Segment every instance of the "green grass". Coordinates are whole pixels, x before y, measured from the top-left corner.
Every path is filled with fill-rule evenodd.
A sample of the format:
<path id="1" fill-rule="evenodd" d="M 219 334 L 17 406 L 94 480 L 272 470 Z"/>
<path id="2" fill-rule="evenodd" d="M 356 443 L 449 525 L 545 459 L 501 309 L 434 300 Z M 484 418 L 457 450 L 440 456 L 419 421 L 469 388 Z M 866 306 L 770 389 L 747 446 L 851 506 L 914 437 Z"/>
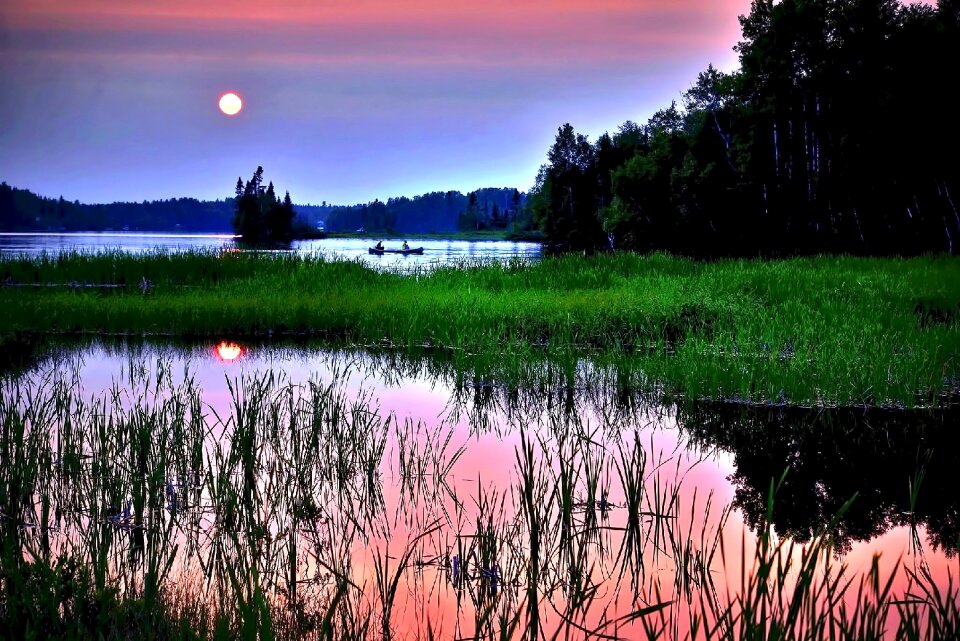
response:
<path id="1" fill-rule="evenodd" d="M 311 335 L 354 344 L 385 343 L 400 347 L 441 346 L 515 371 L 534 352 L 571 364 L 585 357 L 616 371 L 623 383 L 698 398 L 741 398 L 749 401 L 807 404 L 936 404 L 957 391 L 960 372 L 960 259 L 948 257 L 901 259 L 822 257 L 774 261 L 734 260 L 706 263 L 656 254 L 547 258 L 535 263 L 510 262 L 481 266 L 463 264 L 405 275 L 378 272 L 354 263 L 270 253 L 189 253 L 140 256 L 71 254 L 30 260 L 0 259 L 0 278 L 14 284 L 124 284 L 120 290 L 33 286 L 0 288 L 0 335 L 9 338 L 49 333 L 154 334 L 189 337 Z M 144 295 L 138 285 L 144 277 L 152 284 Z"/>

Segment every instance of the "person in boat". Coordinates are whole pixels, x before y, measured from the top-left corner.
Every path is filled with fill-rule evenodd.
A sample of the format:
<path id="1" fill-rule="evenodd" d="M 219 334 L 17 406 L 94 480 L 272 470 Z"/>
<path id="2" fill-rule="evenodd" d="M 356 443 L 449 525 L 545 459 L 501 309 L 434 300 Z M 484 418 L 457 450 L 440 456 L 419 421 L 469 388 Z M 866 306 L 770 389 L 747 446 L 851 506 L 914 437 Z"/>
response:
<path id="1" fill-rule="evenodd" d="M 402 245 L 402 249 L 405 250 L 405 251 L 410 249 L 410 248 L 407 241 L 405 240 L 404 240 Z"/>
<path id="2" fill-rule="evenodd" d="M 384 249 L 382 242 L 383 241 L 378 241 L 375 247 L 376 250 L 381 251 Z"/>

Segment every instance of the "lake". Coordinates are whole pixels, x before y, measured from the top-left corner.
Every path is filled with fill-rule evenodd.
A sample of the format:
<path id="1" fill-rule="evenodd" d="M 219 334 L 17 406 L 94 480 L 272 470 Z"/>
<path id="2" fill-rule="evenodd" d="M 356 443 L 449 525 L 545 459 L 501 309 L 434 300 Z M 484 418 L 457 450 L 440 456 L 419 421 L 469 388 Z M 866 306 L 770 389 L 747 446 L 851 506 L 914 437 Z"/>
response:
<path id="1" fill-rule="evenodd" d="M 130 340 L 45 341 L 4 366 L 0 399 L 5 463 L 0 471 L 6 491 L 0 532 L 25 558 L 52 559 L 67 555 L 128 595 L 166 594 L 160 604 L 175 616 L 217 608 L 248 621 L 253 603 L 286 635 L 343 638 L 647 638 L 685 638 L 703 625 L 727 628 L 789 620 L 799 629 L 834 624 L 845 616 L 892 639 L 901 611 L 939 616 L 922 595 L 932 585 L 943 591 L 957 578 L 960 498 L 955 490 L 960 457 L 957 410 L 830 409 L 671 401 L 637 393 L 619 383 L 617 374 L 583 362 L 575 371 L 554 369 L 549 361 L 533 362 L 522 380 L 501 381 L 463 366 L 442 351 L 334 349 L 313 344 L 244 343 L 225 339 L 201 343 Z M 872 582 L 858 583 L 875 568 L 878 585 L 890 579 L 889 611 L 853 610 L 873 596 Z M 757 576 L 771 577 L 761 590 Z"/>
<path id="2" fill-rule="evenodd" d="M 333 259 L 358 260 L 375 267 L 398 270 L 428 268 L 433 265 L 499 259 L 532 259 L 540 256 L 541 247 L 540 243 L 505 241 L 477 241 L 422 239 L 413 236 L 406 239 L 413 248 L 424 247 L 424 255 L 370 255 L 367 249 L 377 244 L 378 238 L 351 238 L 295 241 L 289 251 L 306 254 L 320 254 Z M 110 232 L 85 233 L 0 233 L 0 254 L 17 254 L 34 255 L 67 251 L 95 252 L 117 250 L 136 253 L 163 251 L 215 250 L 235 247 L 235 237 L 228 234 L 189 234 Z M 386 248 L 400 248 L 403 239 L 383 241 Z"/>

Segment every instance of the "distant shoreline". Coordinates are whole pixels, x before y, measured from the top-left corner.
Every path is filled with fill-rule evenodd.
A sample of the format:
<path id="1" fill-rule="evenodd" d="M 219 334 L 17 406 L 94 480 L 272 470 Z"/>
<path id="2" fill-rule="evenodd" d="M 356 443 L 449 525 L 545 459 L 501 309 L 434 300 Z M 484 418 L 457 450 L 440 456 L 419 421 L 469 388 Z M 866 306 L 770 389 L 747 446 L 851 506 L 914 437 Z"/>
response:
<path id="1" fill-rule="evenodd" d="M 0 236 L 111 236 L 122 237 L 126 236 L 149 237 L 194 238 L 239 238 L 239 236 L 230 232 L 182 232 L 157 230 L 143 231 L 118 231 L 114 230 L 96 231 L 0 231 Z"/>
<path id="2" fill-rule="evenodd" d="M 485 230 L 481 231 L 438 232 L 327 232 L 319 231 L 293 234 L 292 241 L 333 239 L 424 239 L 435 240 L 488 241 L 540 242 L 544 239 L 540 232 L 530 231 Z M 197 238 L 206 237 L 229 238 L 242 238 L 229 231 L 210 231 L 142 230 L 102 230 L 53 231 L 49 230 L 23 231 L 10 231 L 0 230 L 0 236 L 118 236 Z"/>
<path id="3" fill-rule="evenodd" d="M 345 238 L 422 239 L 441 239 L 479 241 L 506 241 L 529 242 L 543 242 L 543 235 L 539 232 L 528 231 L 517 232 L 505 230 L 485 230 L 481 231 L 431 232 L 370 232 L 366 231 L 358 232 L 321 232 L 321 235 L 294 238 L 298 240 L 302 239 Z"/>

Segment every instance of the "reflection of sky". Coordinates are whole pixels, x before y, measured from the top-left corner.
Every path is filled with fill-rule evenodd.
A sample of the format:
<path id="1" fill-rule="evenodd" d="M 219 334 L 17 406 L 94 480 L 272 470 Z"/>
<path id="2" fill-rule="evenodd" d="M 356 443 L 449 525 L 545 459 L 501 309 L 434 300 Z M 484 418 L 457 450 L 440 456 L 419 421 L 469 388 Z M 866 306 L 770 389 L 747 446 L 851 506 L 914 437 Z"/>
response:
<path id="1" fill-rule="evenodd" d="M 302 255 L 322 256 L 330 260 L 359 261 L 371 267 L 400 271 L 429 269 L 441 265 L 490 260 L 528 259 L 540 257 L 541 247 L 539 243 L 506 241 L 469 241 L 424 239 L 409 237 L 408 241 L 413 248 L 424 247 L 423 255 L 405 255 L 397 254 L 371 255 L 368 250 L 379 239 L 369 238 L 353 238 L 295 241 L 289 250 Z M 0 254 L 35 256 L 44 252 L 52 254 L 65 251 L 96 252 L 119 250 L 131 253 L 144 253 L 158 251 L 214 250 L 233 247 L 232 235 L 196 235 L 121 233 L 0 233 Z M 403 241 L 398 239 L 384 242 L 387 248 L 399 248 Z"/>
<path id="2" fill-rule="evenodd" d="M 65 251 L 98 252 L 121 250 L 130 253 L 139 253 L 162 250 L 167 251 L 200 250 L 216 249 L 232 245 L 232 235 L 188 234 L 174 234 L 164 233 L 148 234 L 115 232 L 81 233 L 0 233 L 0 254 L 36 256 L 41 253 L 53 254 Z"/>
<path id="3" fill-rule="evenodd" d="M 491 186 L 530 187 L 559 126 L 568 121 L 593 139 L 629 119 L 641 121 L 679 97 L 710 62 L 728 70 L 736 64 L 737 16 L 750 10 L 749 0 L 658 0 L 441 2 L 437 0 L 280 2 L 159 0 L 145 3 L 122 0 L 4 0 L 0 9 L 0 174 L 9 184 L 84 202 L 136 201 L 183 196 L 213 199 L 231 195 L 237 176 L 248 177 L 259 164 L 282 191 L 288 189 L 296 202 L 348 204 L 449 189 L 465 191 Z M 245 109 L 229 118 L 217 110 L 217 99 L 227 89 L 241 94 Z"/>
<path id="4" fill-rule="evenodd" d="M 405 502 L 398 482 L 395 458 L 405 439 L 443 438 L 452 429 L 448 453 L 465 448 L 446 481 L 463 503 L 467 517 L 461 534 L 473 534 L 477 494 L 505 496 L 506 500 L 502 517 L 507 524 L 516 516 L 511 498 L 519 481 L 516 462 L 521 430 L 552 447 L 546 412 L 494 417 L 495 430 L 482 430 L 470 420 L 469 406 L 457 414 L 451 406 L 450 381 L 403 377 L 389 371 L 367 371 L 362 355 L 244 347 L 236 361 L 222 360 L 212 347 L 194 350 L 188 359 L 171 351 L 164 353 L 165 368 L 172 373 L 175 384 L 188 371 L 202 390 L 205 403 L 220 416 L 230 415 L 231 399 L 226 382 L 274 371 L 296 386 L 311 380 L 327 383 L 337 377 L 351 399 L 366 391 L 378 414 L 398 424 L 415 426 L 412 431 L 401 430 L 389 438 L 382 472 L 386 516 L 403 514 Z M 670 416 L 648 414 L 618 426 L 618 435 L 599 429 L 591 438 L 598 444 L 592 451 L 602 462 L 601 484 L 612 478 L 608 499 L 613 505 L 607 525 L 623 527 L 623 496 L 611 465 L 617 448 L 629 445 L 636 430 L 647 458 L 646 486 L 656 483 L 669 495 L 677 489 L 676 528 L 683 544 L 688 536 L 696 551 L 703 542 L 702 532 L 716 532 L 718 516 L 734 497 L 733 487 L 726 478 L 734 471 L 732 455 L 724 452 L 699 452 L 691 450 Z M 444 572 L 431 565 L 405 578 L 412 590 L 402 592 L 398 627 L 431 618 L 435 629 L 471 619 L 471 609 L 461 601 L 462 611 Z M 881 554 L 881 577 L 885 579 L 898 559 L 909 569 L 925 563 L 935 577 L 945 578 L 949 570 L 957 571 L 957 563 L 927 549 L 921 557 L 911 548 L 909 530 L 897 527 L 872 542 L 858 543 L 834 565 L 845 562 L 855 574 L 869 569 L 874 554 Z M 115 381 L 122 386 L 132 364 L 156 372 L 161 354 L 148 347 L 132 356 L 95 347 L 84 351 L 80 373 L 84 398 L 106 392 Z M 727 572 L 714 574 L 718 591 L 736 593 L 740 587 L 740 554 L 746 551 L 749 569 L 756 539 L 745 531 L 740 514 L 732 513 L 722 534 Z M 371 555 L 378 551 L 399 555 L 418 530 L 409 528 L 406 520 L 393 517 L 391 542 L 374 539 L 354 546 L 354 581 L 372 587 L 375 575 Z M 623 615 L 636 608 L 628 589 L 603 573 L 603 559 L 615 554 L 619 534 L 614 530 L 610 537 L 611 551 L 593 551 L 599 558 L 594 577 L 607 585 L 603 593 L 614 601 L 613 613 Z M 672 590 L 673 560 L 646 550 L 649 580 L 643 594 L 653 600 L 655 589 Z M 444 554 L 456 532 L 448 529 L 427 547 L 435 554 Z M 603 422 L 586 407 L 580 417 L 589 431 Z M 420 525 L 443 513 L 436 504 L 416 520 Z M 901 593 L 911 588 L 903 572 L 895 579 L 894 592 Z M 580 485 L 574 500 L 588 501 Z M 803 550 L 797 545 L 793 559 L 798 565 Z M 718 553 L 713 569 L 721 570 Z M 537 457 L 542 460 L 543 451 L 537 448 Z"/>
<path id="5" fill-rule="evenodd" d="M 298 242 L 294 244 L 294 251 L 318 253 L 328 257 L 349 260 L 360 260 L 371 266 L 395 270 L 418 270 L 436 265 L 494 259 L 503 260 L 514 258 L 526 259 L 539 257 L 541 249 L 540 243 L 505 241 L 471 241 L 426 239 L 411 237 L 406 239 L 412 248 L 424 247 L 423 255 L 403 255 L 397 254 L 369 255 L 368 248 L 376 244 L 376 239 L 330 239 Z M 399 248 L 403 241 L 398 239 L 383 241 L 387 249 Z"/>

